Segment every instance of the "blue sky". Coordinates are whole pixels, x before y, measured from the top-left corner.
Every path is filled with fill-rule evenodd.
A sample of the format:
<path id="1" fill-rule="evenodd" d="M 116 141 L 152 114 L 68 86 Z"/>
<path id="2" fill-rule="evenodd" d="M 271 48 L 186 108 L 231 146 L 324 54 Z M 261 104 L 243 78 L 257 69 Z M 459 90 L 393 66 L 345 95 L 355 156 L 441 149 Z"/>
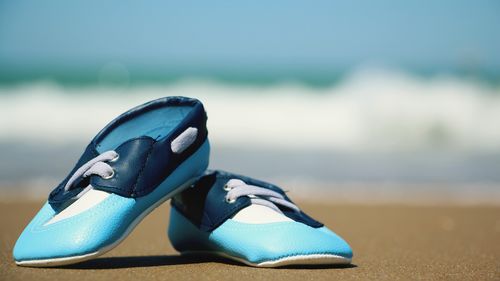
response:
<path id="1" fill-rule="evenodd" d="M 112 61 L 143 66 L 182 65 L 213 65 L 271 66 L 346 67 L 366 63 L 382 63 L 391 65 L 430 68 L 436 67 L 453 68 L 467 66 L 495 70 L 500 68 L 500 1 L 295 1 L 291 0 L 267 1 L 116 1 L 55 1 L 0 1 L 0 63 L 19 66 L 70 65 L 102 64 Z"/>

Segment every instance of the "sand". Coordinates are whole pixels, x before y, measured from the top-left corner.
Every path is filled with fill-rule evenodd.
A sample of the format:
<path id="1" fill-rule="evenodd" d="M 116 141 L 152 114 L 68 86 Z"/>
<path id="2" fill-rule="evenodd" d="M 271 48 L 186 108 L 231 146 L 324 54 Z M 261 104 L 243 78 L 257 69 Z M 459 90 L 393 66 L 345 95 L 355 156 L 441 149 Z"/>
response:
<path id="1" fill-rule="evenodd" d="M 333 205 L 301 203 L 302 208 L 342 236 L 352 245 L 355 255 L 352 266 L 332 267 L 265 269 L 253 268 L 225 260 L 205 257 L 186 258 L 179 256 L 171 246 L 166 236 L 169 206 L 165 204 L 148 216 L 122 244 L 107 254 L 95 260 L 63 268 L 26 268 L 16 266 L 11 257 L 12 248 L 18 235 L 40 207 L 42 202 L 0 202 L 1 248 L 0 280 L 118 280 L 122 281 L 133 280 L 306 280 L 406 280 L 410 279 L 433 280 L 500 280 L 500 207 L 470 206 L 425 207 L 396 205 Z"/>

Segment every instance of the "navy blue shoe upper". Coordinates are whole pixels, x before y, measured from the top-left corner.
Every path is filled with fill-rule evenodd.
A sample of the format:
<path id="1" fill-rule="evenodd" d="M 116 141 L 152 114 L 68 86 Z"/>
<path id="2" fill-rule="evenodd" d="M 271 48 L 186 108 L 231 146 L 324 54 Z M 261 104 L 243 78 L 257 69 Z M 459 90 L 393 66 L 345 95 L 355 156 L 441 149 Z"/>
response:
<path id="1" fill-rule="evenodd" d="M 171 202 L 172 206 L 181 213 L 200 229 L 208 232 L 212 231 L 245 207 L 251 205 L 250 197 L 240 197 L 234 202 L 227 202 L 225 197 L 227 193 L 223 187 L 230 179 L 239 179 L 248 184 L 257 186 L 272 190 L 284 195 L 286 200 L 292 202 L 281 188 L 272 184 L 240 175 L 234 174 L 218 170 L 220 171 L 209 171 L 195 183 L 192 187 L 173 197 Z M 303 212 L 298 212 L 283 206 L 278 206 L 284 215 L 294 220 L 315 228 L 323 227 L 323 224 L 315 220 Z"/>
<path id="2" fill-rule="evenodd" d="M 183 97 L 165 97 L 147 103 L 134 108 L 124 113 L 115 119 L 96 135 L 87 147 L 76 165 L 66 178 L 50 193 L 48 200 L 50 204 L 57 205 L 77 197 L 80 192 L 90 184 L 96 189 L 114 193 L 126 197 L 141 197 L 148 194 L 173 172 L 175 168 L 192 154 L 203 144 L 207 137 L 207 130 L 206 126 L 207 116 L 201 102 L 195 99 Z M 115 172 L 113 178 L 105 179 L 96 175 L 81 178 L 74 183 L 71 189 L 66 191 L 64 187 L 76 170 L 91 159 L 108 150 L 114 150 L 120 156 L 117 160 L 108 163 Z M 197 128 L 196 139 L 183 151 L 174 152 L 172 148 L 172 141 L 189 128 Z"/>

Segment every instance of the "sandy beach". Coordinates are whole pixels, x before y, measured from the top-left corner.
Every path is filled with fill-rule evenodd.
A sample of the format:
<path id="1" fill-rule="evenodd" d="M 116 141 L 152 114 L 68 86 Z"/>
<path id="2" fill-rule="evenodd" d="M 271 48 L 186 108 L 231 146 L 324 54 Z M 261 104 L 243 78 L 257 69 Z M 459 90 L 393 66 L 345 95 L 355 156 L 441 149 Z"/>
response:
<path id="1" fill-rule="evenodd" d="M 147 217 L 123 243 L 107 254 L 95 260 L 63 268 L 25 268 L 16 266 L 11 257 L 11 252 L 16 239 L 24 227 L 41 206 L 42 202 L 12 201 L 0 203 L 1 246 L 0 280 L 7 280 L 170 280 L 264 280 L 415 280 L 500 280 L 500 207 L 476 206 L 448 206 L 444 207 L 389 205 L 332 205 L 301 202 L 302 208 L 323 222 L 347 240 L 353 248 L 355 254 L 352 266 L 267 269 L 253 268 L 225 260 L 206 257 L 180 257 L 171 246 L 165 234 L 168 223 L 169 203 L 164 204 Z"/>

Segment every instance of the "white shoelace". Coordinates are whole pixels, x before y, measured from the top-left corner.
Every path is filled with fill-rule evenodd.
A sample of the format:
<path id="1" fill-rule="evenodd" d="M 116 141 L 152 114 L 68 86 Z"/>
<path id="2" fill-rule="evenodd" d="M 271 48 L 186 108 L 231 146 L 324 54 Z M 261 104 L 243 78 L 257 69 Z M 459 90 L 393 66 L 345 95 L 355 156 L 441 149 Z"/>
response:
<path id="1" fill-rule="evenodd" d="M 225 198 L 228 203 L 232 203 L 236 201 L 239 197 L 246 196 L 250 198 L 252 204 L 256 204 L 268 207 L 272 209 L 281 214 L 283 213 L 276 205 L 281 205 L 289 208 L 298 212 L 301 210 L 294 204 L 286 200 L 283 195 L 275 191 L 261 187 L 247 184 L 243 181 L 238 179 L 230 179 L 223 188 L 228 192 Z"/>
<path id="2" fill-rule="evenodd" d="M 90 160 L 79 168 L 75 172 L 68 181 L 65 186 L 64 190 L 66 191 L 70 190 L 73 184 L 78 178 L 83 177 L 87 177 L 91 175 L 98 175 L 103 178 L 106 179 L 112 178 L 114 175 L 114 171 L 110 165 L 105 162 L 112 161 L 116 161 L 120 155 L 114 151 L 107 151 Z"/>

